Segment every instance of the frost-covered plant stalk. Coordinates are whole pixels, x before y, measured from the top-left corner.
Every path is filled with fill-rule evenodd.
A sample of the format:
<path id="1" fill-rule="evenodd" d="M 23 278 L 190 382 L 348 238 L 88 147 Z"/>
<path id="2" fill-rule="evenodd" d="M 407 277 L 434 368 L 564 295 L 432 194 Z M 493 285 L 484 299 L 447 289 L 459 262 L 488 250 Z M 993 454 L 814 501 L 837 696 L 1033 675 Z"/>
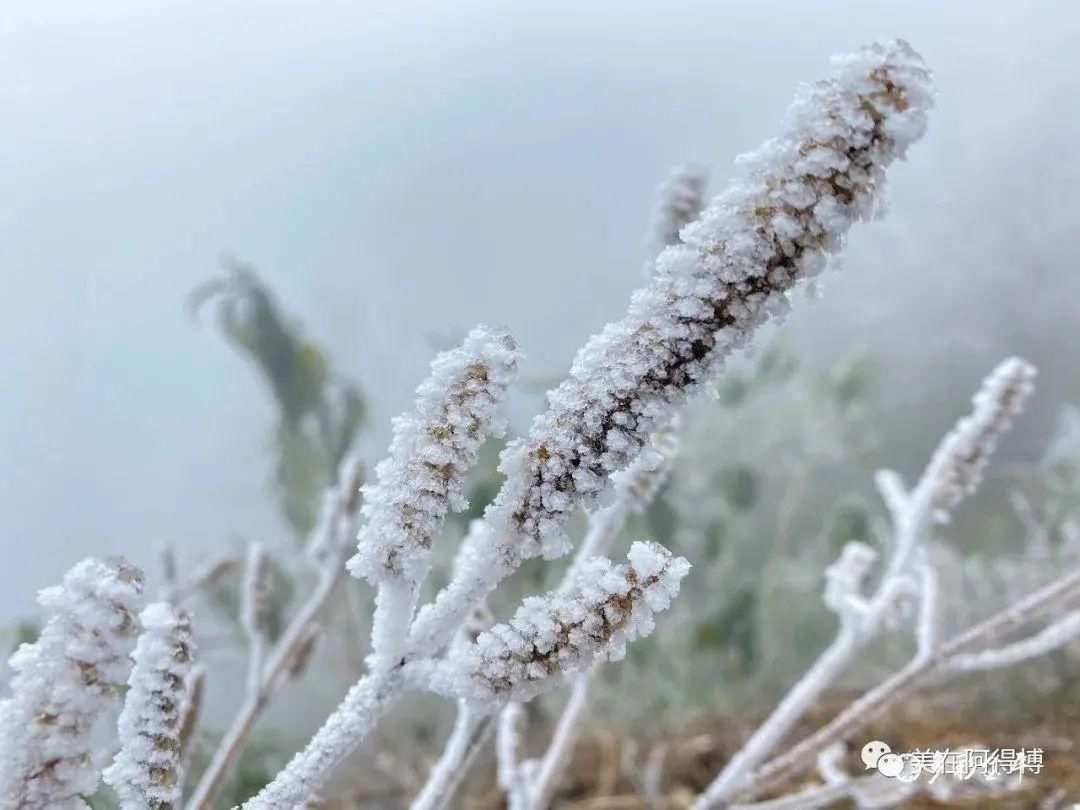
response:
<path id="1" fill-rule="evenodd" d="M 194 651 L 190 620 L 187 614 L 162 601 L 148 606 L 139 617 L 143 628 L 132 657 L 134 663 L 124 704 L 118 724 L 121 749 L 104 775 L 104 779 L 118 794 L 121 810 L 171 810 L 180 800 L 182 783 L 181 762 L 182 722 L 190 697 L 188 689 Z"/>
<path id="2" fill-rule="evenodd" d="M 575 359 L 568 379 L 548 395 L 549 410 L 535 419 L 528 436 L 507 446 L 499 466 L 507 478 L 478 528 L 463 545 L 452 581 L 414 620 L 403 654 L 356 684 L 308 745 L 247 808 L 289 806 L 305 799 L 368 732 L 402 689 L 405 669 L 445 647 L 461 623 L 496 585 L 528 558 L 557 556 L 569 550 L 565 524 L 577 506 L 591 507 L 610 484 L 611 475 L 629 466 L 658 428 L 667 423 L 687 398 L 710 383 L 728 356 L 748 341 L 758 326 L 787 312 L 787 295 L 799 281 L 822 271 L 827 254 L 840 248 L 850 225 L 879 211 L 885 169 L 922 135 L 931 101 L 930 76 L 920 57 L 904 42 L 890 42 L 835 59 L 836 71 L 832 79 L 803 87 L 789 111 L 785 135 L 767 143 L 749 160 L 749 176 L 713 200 L 698 219 L 683 229 L 680 243 L 666 248 L 657 259 L 653 281 L 633 296 L 627 315 L 590 340 Z"/>
<path id="3" fill-rule="evenodd" d="M 100 561 L 88 558 L 70 569 L 60 585 L 41 590 L 37 601 L 52 614 L 36 643 L 20 646 L 9 662 L 15 674 L 11 682 L 12 696 L 0 704 L 0 807 L 73 810 L 87 806 L 84 798 L 95 791 L 107 756 L 117 710 L 120 706 L 119 688 L 126 682 L 130 666 L 129 655 L 136 641 L 138 613 L 143 589 L 142 572 L 120 560 Z"/>
<path id="4" fill-rule="evenodd" d="M 916 632 L 920 658 L 934 655 L 939 643 L 937 580 L 926 547 L 933 523 L 947 521 L 960 501 L 976 489 L 988 460 L 1002 434 L 1006 432 L 1033 389 L 1035 368 L 1019 358 L 1009 358 L 998 365 L 986 378 L 973 398 L 973 409 L 941 440 L 915 487 L 908 493 L 898 475 L 887 470 L 878 473 L 877 482 L 890 511 L 893 525 L 890 553 L 882 579 L 870 596 L 863 595 L 864 582 L 877 556 L 873 549 L 856 541 L 845 546 L 839 559 L 826 572 L 825 603 L 839 617 L 839 629 L 833 641 L 779 703 L 776 709 L 732 758 L 695 804 L 695 810 L 705 810 L 731 798 L 801 717 L 857 657 L 861 650 L 884 630 L 887 619 L 905 604 L 917 603 L 919 610 Z"/>
<path id="5" fill-rule="evenodd" d="M 259 716 L 284 684 L 301 673 L 322 630 L 320 615 L 343 575 L 359 515 L 364 469 L 357 452 L 349 452 L 340 464 L 336 481 L 325 493 L 319 516 L 305 550 L 308 560 L 317 573 L 318 579 L 305 601 L 301 604 L 276 643 L 266 653 L 249 648 L 248 688 L 241 706 L 201 776 L 188 804 L 189 810 L 210 808 L 232 764 L 239 755 Z M 258 589 L 252 588 L 258 581 L 251 566 L 254 558 L 249 554 L 245 593 L 250 605 L 245 611 L 250 627 L 248 634 L 250 644 L 263 635 L 261 608 L 253 610 Z"/>
<path id="6" fill-rule="evenodd" d="M 431 375 L 417 388 L 415 411 L 396 417 L 389 456 L 376 467 L 377 482 L 365 488 L 364 514 L 368 520 L 360 532 L 357 553 L 348 563 L 349 571 L 379 587 L 372 637 L 375 657 L 384 661 L 396 659 L 405 641 L 418 590 L 429 570 L 431 544 L 449 511 L 462 511 L 468 505 L 464 492 L 465 476 L 476 462 L 479 449 L 490 436 L 502 437 L 506 427 L 499 409 L 515 373 L 521 356 L 509 333 L 481 326 L 472 330 L 460 347 L 438 354 L 431 364 Z"/>
<path id="7" fill-rule="evenodd" d="M 537 556 L 554 557 L 568 551 L 565 522 L 577 504 L 591 505 L 616 472 L 632 462 L 652 433 L 692 394 L 711 381 L 731 352 L 745 345 L 759 325 L 787 313 L 789 292 L 797 282 L 821 272 L 827 253 L 839 249 L 851 225 L 878 212 L 885 169 L 922 135 L 931 98 L 930 76 L 920 57 L 904 42 L 891 42 L 834 59 L 838 71 L 831 80 L 804 86 L 787 114 L 787 132 L 748 157 L 749 175 L 713 200 L 701 216 L 682 231 L 681 241 L 659 254 L 654 281 L 634 295 L 627 317 L 608 326 L 579 352 L 566 382 L 548 394 L 550 408 L 534 421 L 528 437 L 509 444 L 500 461 L 507 480 L 485 515 L 486 535 L 435 603 L 419 614 L 416 631 L 425 639 L 443 638 L 470 606 L 526 559 Z"/>
<path id="8" fill-rule="evenodd" d="M 666 549 L 652 542 L 635 542 L 629 551 L 628 564 L 614 566 L 604 557 L 595 557 L 582 566 L 570 587 L 539 597 L 527 597 L 509 623 L 499 624 L 480 634 L 475 643 L 454 649 L 432 685 L 438 690 L 479 703 L 497 706 L 509 699 L 526 701 L 554 686 L 562 675 L 583 670 L 600 658 L 620 659 L 628 642 L 653 631 L 653 614 L 668 608 L 690 566 L 686 559 L 673 557 Z"/>

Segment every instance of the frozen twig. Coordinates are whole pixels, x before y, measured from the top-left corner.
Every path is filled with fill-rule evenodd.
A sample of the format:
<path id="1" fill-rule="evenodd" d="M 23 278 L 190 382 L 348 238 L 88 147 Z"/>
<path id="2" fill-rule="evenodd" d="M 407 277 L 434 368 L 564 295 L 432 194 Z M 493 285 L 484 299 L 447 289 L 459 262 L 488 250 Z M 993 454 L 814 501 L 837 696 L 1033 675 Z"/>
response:
<path id="1" fill-rule="evenodd" d="M 277 690 L 295 672 L 301 659 L 310 654 L 321 611 L 344 573 L 344 564 L 355 529 L 361 500 L 359 492 L 363 477 L 363 470 L 355 455 L 350 454 L 342 463 L 337 484 L 325 498 L 319 520 L 308 547 L 309 556 L 317 569 L 317 582 L 307 600 L 301 605 L 274 646 L 267 654 L 257 684 L 252 681 L 239 711 L 222 739 L 187 804 L 188 810 L 210 810 L 230 767 L 240 753 L 256 721 Z"/>
<path id="2" fill-rule="evenodd" d="M 522 704 L 516 701 L 510 701 L 500 713 L 496 739 L 497 780 L 499 785 L 506 794 L 508 807 L 512 810 L 525 810 L 528 804 L 529 789 L 528 776 L 524 767 L 523 740 L 524 710 Z"/>
<path id="3" fill-rule="evenodd" d="M 161 599 L 175 605 L 181 605 L 201 590 L 217 581 L 244 561 L 242 557 L 232 553 L 223 554 L 206 560 L 186 577 L 180 578 L 174 551 L 171 546 L 164 546 L 161 553 L 162 563 L 162 576 Z"/>
<path id="4" fill-rule="evenodd" d="M 242 587 L 240 616 L 248 647 L 247 682 L 247 690 L 249 695 L 257 694 L 261 686 L 263 668 L 266 652 L 266 626 L 268 605 L 269 579 L 269 559 L 262 543 L 250 543 L 248 550 Z"/>
<path id="5" fill-rule="evenodd" d="M 547 750 L 537 766 L 535 776 L 530 783 L 530 810 L 545 810 L 549 805 L 564 771 L 570 760 L 580 731 L 588 715 L 591 677 L 596 667 L 577 676 L 573 684 L 568 702 L 561 715 Z"/>
<path id="6" fill-rule="evenodd" d="M 851 737 L 883 713 L 909 697 L 914 692 L 945 677 L 966 671 L 953 667 L 953 661 L 960 661 L 975 648 L 983 648 L 1045 613 L 1051 612 L 1080 597 L 1080 571 L 1075 571 L 1038 590 L 942 644 L 934 656 L 913 658 L 909 664 L 854 701 L 831 721 L 758 769 L 737 792 L 741 799 L 751 798 L 778 787 L 811 763 L 820 751 Z M 1072 636 L 1054 633 L 1060 644 L 1067 643 Z"/>
<path id="7" fill-rule="evenodd" d="M 1014 643 L 953 658 L 949 664 L 949 670 L 956 673 L 995 669 L 1010 666 L 1045 654 L 1069 643 L 1080 636 L 1080 610 L 1073 610 L 1047 626 L 1037 633 Z"/>
<path id="8" fill-rule="evenodd" d="M 486 733 L 490 715 L 462 700 L 458 702 L 458 710 L 453 729 L 441 756 L 433 768 L 426 784 L 411 805 L 412 810 L 437 810 L 448 805 L 452 800 L 454 789 L 458 785 L 459 775 L 465 767 L 478 739 Z"/>
<path id="9" fill-rule="evenodd" d="M 1035 369 L 1023 361 L 1012 357 L 999 364 L 984 381 L 973 398 L 973 412 L 959 421 L 939 444 L 914 489 L 907 494 L 895 474 L 880 473 L 876 480 L 893 518 L 893 540 L 883 576 L 874 594 L 866 600 L 860 590 L 874 558 L 872 549 L 860 543 L 849 543 L 826 575 L 825 603 L 841 618 L 836 637 L 694 804 L 695 810 L 716 806 L 731 798 L 812 705 L 856 659 L 863 647 L 880 634 L 901 604 L 917 596 L 919 609 L 916 631 L 919 650 L 916 661 L 929 660 L 936 648 L 939 629 L 937 579 L 926 544 L 933 523 L 946 521 L 961 499 L 975 491 L 990 454 L 1032 391 Z"/>

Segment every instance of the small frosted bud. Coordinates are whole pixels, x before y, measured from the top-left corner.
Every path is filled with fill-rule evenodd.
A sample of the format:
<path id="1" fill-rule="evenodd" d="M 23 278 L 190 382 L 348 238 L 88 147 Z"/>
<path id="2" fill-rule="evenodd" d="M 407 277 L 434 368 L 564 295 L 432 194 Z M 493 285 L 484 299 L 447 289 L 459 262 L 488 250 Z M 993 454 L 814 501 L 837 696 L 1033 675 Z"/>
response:
<path id="1" fill-rule="evenodd" d="M 651 633 L 654 613 L 668 608 L 690 566 L 685 559 L 673 557 L 666 549 L 652 542 L 635 542 L 629 551 L 628 564 L 615 566 L 604 557 L 593 557 L 582 565 L 569 586 L 541 597 L 527 597 L 508 624 L 498 624 L 478 635 L 476 642 L 452 649 L 444 670 L 435 677 L 436 689 L 458 696 L 478 701 L 528 700 L 549 687 L 563 674 L 584 669 L 601 657 L 620 658 L 628 642 Z"/>
<path id="2" fill-rule="evenodd" d="M 937 520 L 944 522 L 962 499 L 974 492 L 980 484 L 987 463 L 1001 437 L 1011 426 L 1013 418 L 1021 412 L 1034 387 L 1036 368 L 1020 358 L 1010 358 L 998 365 L 985 380 L 973 399 L 973 411 L 961 420 L 939 445 L 932 458 L 926 474 L 933 487 L 933 499 Z"/>
<path id="3" fill-rule="evenodd" d="M 431 544 L 449 510 L 460 511 L 468 506 L 464 493 L 465 475 L 475 464 L 480 446 L 490 437 L 502 437 L 506 426 L 499 409 L 517 369 L 521 354 L 509 333 L 480 326 L 471 331 L 460 347 L 437 355 L 431 365 L 431 375 L 417 388 L 415 410 L 396 418 L 389 456 L 376 467 L 377 482 L 364 488 L 363 513 L 368 520 L 359 533 L 357 554 L 347 563 L 351 574 L 377 584 L 388 578 L 413 583 L 422 581 L 428 570 Z"/>
<path id="4" fill-rule="evenodd" d="M 130 666 L 129 656 L 138 634 L 137 616 L 143 593 L 143 575 L 138 569 L 120 560 L 86 559 L 72 568 L 59 585 L 42 590 L 37 600 L 51 615 L 36 643 L 22 645 L 10 659 L 12 697 L 0 703 L 0 807 L 70 810 L 87 807 L 84 798 L 95 792 L 115 730 L 115 718 L 120 706 L 119 688 L 126 682 Z"/>
<path id="5" fill-rule="evenodd" d="M 194 649 L 190 621 L 186 614 L 161 601 L 148 606 L 140 616 L 143 629 L 132 657 L 134 664 L 129 681 L 129 687 L 118 725 L 121 748 L 103 778 L 118 794 L 121 810 L 171 810 L 179 801 L 181 793 L 181 760 L 184 719 L 191 697 L 189 690 Z"/>

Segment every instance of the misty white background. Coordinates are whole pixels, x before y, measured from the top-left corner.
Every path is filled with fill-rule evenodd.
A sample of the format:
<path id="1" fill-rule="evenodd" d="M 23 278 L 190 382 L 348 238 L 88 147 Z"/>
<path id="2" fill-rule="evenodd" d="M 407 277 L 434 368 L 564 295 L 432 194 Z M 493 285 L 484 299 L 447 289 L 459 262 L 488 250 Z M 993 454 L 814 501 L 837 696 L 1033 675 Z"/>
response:
<path id="1" fill-rule="evenodd" d="M 822 302 L 798 307 L 791 333 L 827 363 L 862 348 L 892 362 L 888 380 L 896 411 L 927 423 L 927 447 L 982 376 L 1004 352 L 1023 352 L 1044 368 L 1032 429 L 1046 430 L 1061 402 L 1080 399 L 1077 361 L 1077 190 L 1080 186 L 1080 6 L 1070 2 L 774 2 L 619 3 L 193 2 L 5 0 L 0 18 L 0 626 L 33 611 L 33 594 L 86 554 L 122 553 L 153 570 L 158 544 L 171 541 L 190 560 L 239 536 L 286 542 L 269 490 L 273 409 L 253 371 L 185 313 L 184 295 L 216 272 L 224 251 L 253 263 L 373 402 L 372 459 L 378 458 L 391 415 L 405 408 L 435 346 L 479 321 L 508 324 L 528 353 L 527 374 L 559 374 L 584 338 L 621 312 L 640 274 L 652 190 L 671 165 L 692 159 L 711 168 L 716 186 L 734 173 L 733 157 L 774 133 L 797 82 L 828 75 L 828 56 L 879 38 L 904 37 L 920 50 L 936 73 L 940 99 L 928 136 L 891 175 L 891 216 L 858 229 Z M 534 399 L 516 407 L 516 426 L 523 427 Z"/>

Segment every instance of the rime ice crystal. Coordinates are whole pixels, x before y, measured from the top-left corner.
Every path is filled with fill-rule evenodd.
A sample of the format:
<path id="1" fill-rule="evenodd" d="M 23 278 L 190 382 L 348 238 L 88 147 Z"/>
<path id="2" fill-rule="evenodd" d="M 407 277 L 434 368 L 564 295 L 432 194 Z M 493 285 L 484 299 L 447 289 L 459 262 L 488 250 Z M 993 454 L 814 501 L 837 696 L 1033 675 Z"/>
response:
<path id="1" fill-rule="evenodd" d="M 880 207 L 884 170 L 923 134 L 932 97 L 930 75 L 920 58 L 904 41 L 872 46 L 835 60 L 834 78 L 802 87 L 787 115 L 787 132 L 745 159 L 750 174 L 713 200 L 699 218 L 682 230 L 681 240 L 658 255 L 653 283 L 635 293 L 627 315 L 592 338 L 578 354 L 567 380 L 548 394 L 549 410 L 536 418 L 526 439 L 514 441 L 502 453 L 500 468 L 507 480 L 485 513 L 486 539 L 439 600 L 417 619 L 431 625 L 447 614 L 463 594 L 480 597 L 524 560 L 536 556 L 555 557 L 569 550 L 564 525 L 576 504 L 590 505 L 609 485 L 611 474 L 628 467 L 650 436 L 692 394 L 710 381 L 733 351 L 745 345 L 756 328 L 787 313 L 789 293 L 797 282 L 821 272 L 827 253 L 838 250 L 852 223 L 873 217 Z"/>
<path id="2" fill-rule="evenodd" d="M 432 540 L 449 510 L 460 511 L 468 506 L 463 491 L 464 475 L 475 463 L 478 450 L 489 436 L 501 436 L 506 427 L 498 411 L 521 358 L 515 343 L 507 333 L 481 326 L 474 329 L 459 348 L 438 354 L 431 364 L 431 376 L 418 387 L 415 411 L 396 418 L 389 456 L 376 467 L 377 482 L 365 488 L 363 512 L 368 521 L 359 534 L 358 552 L 347 564 L 353 574 L 377 584 L 391 578 L 418 584 L 427 574 Z"/>
<path id="3" fill-rule="evenodd" d="M 129 689 L 118 724 L 121 749 L 104 775 L 104 780 L 119 794 L 121 810 L 170 810 L 179 802 L 181 790 L 181 751 L 182 717 L 189 699 L 188 688 L 194 648 L 189 617 L 165 603 L 156 603 L 147 607 L 140 616 L 143 629 L 132 657 L 134 664 L 129 683 Z"/>
<path id="4" fill-rule="evenodd" d="M 118 689 L 126 681 L 130 665 L 128 657 L 136 640 L 138 611 L 144 584 L 140 570 L 119 560 L 100 561 L 88 558 L 72 567 L 60 585 L 41 590 L 37 601 L 53 614 L 35 643 L 22 645 L 12 657 L 12 696 L 0 704 L 0 807 L 37 808 L 68 810 L 87 807 L 83 798 L 96 790 L 120 700 Z"/>
<path id="5" fill-rule="evenodd" d="M 552 685 L 556 676 L 584 669 L 600 657 L 621 658 L 629 641 L 649 634 L 653 628 L 653 613 L 667 609 L 690 565 L 655 543 L 635 542 L 629 552 L 629 564 L 614 566 L 604 557 L 595 557 L 583 564 L 571 587 L 540 597 L 527 597 L 509 623 L 497 625 L 479 635 L 476 643 L 453 651 L 436 685 L 441 689 L 473 700 L 528 700 Z"/>

